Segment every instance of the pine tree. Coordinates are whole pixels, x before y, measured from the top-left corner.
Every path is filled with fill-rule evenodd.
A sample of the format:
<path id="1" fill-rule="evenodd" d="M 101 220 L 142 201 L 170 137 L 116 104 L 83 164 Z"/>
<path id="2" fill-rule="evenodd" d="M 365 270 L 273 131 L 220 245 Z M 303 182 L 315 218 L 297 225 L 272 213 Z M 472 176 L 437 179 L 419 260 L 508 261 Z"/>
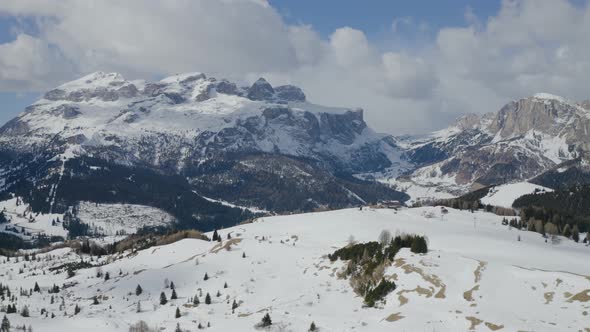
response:
<path id="1" fill-rule="evenodd" d="M 580 238 L 579 233 L 579 229 L 577 225 L 574 225 L 572 231 L 572 238 L 575 242 L 579 242 Z"/>
<path id="2" fill-rule="evenodd" d="M 98 298 L 97 300 L 97 296 L 94 296 L 93 299 L 93 305 L 98 305 L 99 303 Z"/>
<path id="3" fill-rule="evenodd" d="M 74 315 L 77 315 L 81 310 L 81 308 L 76 304 L 74 311 Z"/>
<path id="4" fill-rule="evenodd" d="M 205 272 L 204 279 L 206 282 L 209 278 L 208 274 L 206 273 Z"/>
<path id="5" fill-rule="evenodd" d="M 171 300 L 175 300 L 177 299 L 177 295 L 175 289 L 172 289 Z"/>
<path id="6" fill-rule="evenodd" d="M 193 304 L 196 306 L 198 306 L 200 303 L 198 296 L 195 296 L 193 299 Z"/>
<path id="7" fill-rule="evenodd" d="M 5 314 L 0 325 L 0 332 L 9 332 L 11 326 L 9 321 L 6 315 Z"/>
<path id="8" fill-rule="evenodd" d="M 167 299 L 166 296 L 164 292 L 162 292 L 160 296 L 160 303 L 161 305 L 165 305 L 167 303 Z"/>
<path id="9" fill-rule="evenodd" d="M 234 309 L 238 308 L 238 305 L 235 299 L 234 298 L 232 305 L 232 310 L 236 310 Z"/>
<path id="10" fill-rule="evenodd" d="M 136 292 L 135 290 L 136 296 L 137 296 L 141 295 L 143 291 L 140 285 L 138 284 L 136 288 Z"/>
<path id="11" fill-rule="evenodd" d="M 175 330 L 175 332 L 182 332 L 182 328 L 181 330 L 180 326 L 178 322 Z"/>
<path id="12" fill-rule="evenodd" d="M 207 305 L 211 304 L 211 297 L 209 293 L 207 293 L 205 298 L 205 302 Z"/>
<path id="13" fill-rule="evenodd" d="M 105 275 L 104 280 L 107 281 L 110 279 L 110 275 L 109 272 L 106 272 Z"/>
<path id="14" fill-rule="evenodd" d="M 201 323 L 198 324 L 198 329 L 203 329 L 203 327 Z"/>
<path id="15" fill-rule="evenodd" d="M 29 310 L 27 306 L 26 305 L 22 308 L 21 312 L 21 316 L 24 317 L 29 317 Z"/>
<path id="16" fill-rule="evenodd" d="M 267 312 L 262 319 L 261 322 L 261 327 L 267 327 L 272 325 L 272 321 L 270 316 Z"/>
<path id="17" fill-rule="evenodd" d="M 570 238 L 572 234 L 572 232 L 569 224 L 566 224 L 563 230 L 563 235 L 568 238 Z"/>
<path id="18" fill-rule="evenodd" d="M 170 283 L 170 287 L 173 291 L 175 288 L 174 282 L 172 282 Z"/>
<path id="19" fill-rule="evenodd" d="M 214 241 L 218 241 L 219 236 L 217 230 L 215 230 L 213 234 L 212 239 Z"/>
<path id="20" fill-rule="evenodd" d="M 310 332 L 317 331 L 317 328 L 314 322 L 312 322 L 309 329 Z"/>
<path id="21" fill-rule="evenodd" d="M 180 312 L 179 307 L 176 308 L 175 318 L 179 318 L 181 317 L 181 313 Z"/>
<path id="22" fill-rule="evenodd" d="M 228 288 L 228 285 L 226 281 L 224 284 L 224 288 Z"/>
<path id="23" fill-rule="evenodd" d="M 246 258 L 246 256 L 245 252 L 243 252 L 242 257 L 242 258 Z"/>
<path id="24" fill-rule="evenodd" d="M 37 282 L 35 282 L 34 288 L 34 292 L 40 292 L 40 288 Z"/>

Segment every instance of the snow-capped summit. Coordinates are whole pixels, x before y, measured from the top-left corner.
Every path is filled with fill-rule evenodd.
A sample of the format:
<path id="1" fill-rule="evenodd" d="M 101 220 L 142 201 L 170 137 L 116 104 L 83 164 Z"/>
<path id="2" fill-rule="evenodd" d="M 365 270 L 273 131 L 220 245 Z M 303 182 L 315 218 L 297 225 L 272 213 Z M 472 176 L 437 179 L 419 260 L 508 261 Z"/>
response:
<path id="1" fill-rule="evenodd" d="M 533 95 L 533 98 L 549 100 L 554 100 L 562 102 L 566 102 L 566 99 L 560 96 L 554 95 L 555 94 L 546 93 L 540 92 L 542 93 L 537 93 Z"/>
<path id="2" fill-rule="evenodd" d="M 413 181 L 422 185 L 443 187 L 455 194 L 460 194 L 472 189 L 482 186 L 529 179 L 545 172 L 564 162 L 580 158 L 588 158 L 590 150 L 590 112 L 583 103 L 578 104 L 561 97 L 546 93 L 540 93 L 532 96 L 509 102 L 498 111 L 480 116 L 476 115 L 464 116 L 448 128 L 435 133 L 428 139 L 415 142 L 404 155 L 407 159 L 416 163 L 418 167 L 410 176 Z"/>
<path id="3" fill-rule="evenodd" d="M 331 173 L 349 174 L 399 166 L 401 150 L 388 136 L 374 132 L 365 123 L 362 110 L 321 106 L 310 103 L 301 89 L 291 85 L 274 87 L 262 77 L 249 87 L 241 87 L 230 81 L 207 76 L 198 72 L 172 75 L 156 82 L 130 81 L 115 73 L 96 72 L 53 89 L 0 129 L 0 152 L 15 156 L 45 154 L 48 161 L 91 157 L 123 165 L 145 167 L 170 174 L 183 175 L 191 174 L 200 192 L 206 187 L 213 193 L 236 193 L 237 181 L 260 202 L 247 201 L 241 203 L 257 205 L 270 210 L 276 207 L 268 201 L 284 203 L 279 194 L 269 198 L 259 193 L 240 177 L 230 181 L 236 174 L 253 173 L 252 181 L 276 176 L 281 182 L 296 181 L 291 186 L 299 186 L 302 195 L 296 199 L 304 203 L 290 207 L 311 209 L 326 203 L 312 200 L 315 196 L 332 203 L 337 196 L 337 205 L 348 206 L 367 201 L 335 181 Z M 283 170 L 261 177 L 260 173 L 268 170 L 272 159 L 276 159 L 274 166 Z M 230 197 L 221 194 L 211 197 L 233 202 L 244 197 Z M 220 172 L 232 173 L 216 179 L 209 177 L 209 171 L 220 177 Z M 214 186 L 226 185 L 227 180 L 232 189 L 210 189 Z M 374 202 L 378 196 L 369 190 L 365 190 Z M 331 195 L 320 194 L 325 188 Z M 229 159 L 236 169 L 229 167 Z M 64 172 L 53 168 L 50 172 Z"/>

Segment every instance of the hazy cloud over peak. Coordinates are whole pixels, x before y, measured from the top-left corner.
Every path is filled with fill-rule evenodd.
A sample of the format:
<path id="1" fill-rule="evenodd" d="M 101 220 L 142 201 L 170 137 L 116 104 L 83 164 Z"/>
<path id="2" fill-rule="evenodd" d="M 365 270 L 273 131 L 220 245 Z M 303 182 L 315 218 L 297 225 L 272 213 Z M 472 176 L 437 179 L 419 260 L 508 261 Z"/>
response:
<path id="1" fill-rule="evenodd" d="M 590 8 L 587 3 L 575 5 L 566 0 L 541 0 L 503 1 L 499 11 L 488 17 L 479 17 L 465 7 L 465 22 L 435 31 L 429 45 L 416 49 L 387 48 L 379 41 L 370 39 L 361 28 L 343 25 L 324 38 L 310 25 L 286 23 L 278 11 L 265 1 L 234 0 L 166 1 L 59 1 L 5 0 L 0 3 L 0 15 L 19 18 L 18 22 L 36 27 L 33 33 L 15 26 L 10 40 L 0 45 L 0 91 L 41 91 L 94 70 L 118 71 L 131 78 L 152 78 L 185 71 L 198 71 L 239 80 L 249 80 L 264 75 L 272 84 L 293 83 L 301 86 L 313 102 L 339 106 L 364 107 L 369 122 L 378 130 L 395 133 L 424 131 L 443 126 L 445 121 L 461 113 L 494 111 L 507 101 L 543 90 L 575 99 L 590 98 L 586 88 L 590 71 Z M 396 18 L 392 13 L 389 33 L 398 34 L 410 27 L 421 29 L 412 17 Z"/>

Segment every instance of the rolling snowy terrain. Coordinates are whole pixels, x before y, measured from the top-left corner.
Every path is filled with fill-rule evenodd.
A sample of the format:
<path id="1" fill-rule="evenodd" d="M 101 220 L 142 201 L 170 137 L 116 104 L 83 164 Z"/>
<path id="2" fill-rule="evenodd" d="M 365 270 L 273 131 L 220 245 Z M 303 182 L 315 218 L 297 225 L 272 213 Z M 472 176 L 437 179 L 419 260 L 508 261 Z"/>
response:
<path id="1" fill-rule="evenodd" d="M 521 182 L 517 183 L 512 183 L 491 187 L 488 194 L 481 199 L 481 203 L 490 205 L 511 208 L 515 200 L 522 196 L 529 194 L 533 194 L 537 192 L 550 192 L 554 190 L 527 182 Z"/>
<path id="2" fill-rule="evenodd" d="M 98 204 L 82 201 L 75 208 L 75 215 L 80 221 L 89 226 L 90 233 L 95 236 L 107 236 L 133 234 L 143 227 L 169 226 L 176 221 L 174 217 L 163 211 L 152 207 L 132 204 Z M 0 232 L 6 232 L 20 237 L 29 240 L 38 235 L 59 236 L 65 239 L 68 235 L 68 230 L 63 225 L 65 214 L 53 213 L 46 214 L 33 212 L 30 205 L 23 202 L 21 198 L 13 198 L 5 201 L 0 201 L 0 209 L 4 214 L 8 222 L 0 224 Z"/>
<path id="3" fill-rule="evenodd" d="M 79 255 L 66 248 L 37 255 L 37 262 L 0 258 L 0 278 L 18 298 L 15 302 L 19 311 L 26 305 L 31 313 L 29 319 L 13 313 L 7 316 L 13 325 L 31 325 L 35 331 L 128 331 L 130 325 L 142 320 L 151 326 L 173 331 L 178 324 L 182 330 L 196 331 L 199 324 L 213 331 L 252 331 L 265 313 L 269 313 L 273 323 L 268 331 L 307 331 L 312 321 L 323 331 L 590 331 L 590 266 L 586 264 L 590 247 L 564 238 L 554 243 L 533 232 L 520 231 L 501 224 L 502 217 L 488 213 L 426 207 L 398 210 L 364 208 L 265 218 L 252 223 L 221 230 L 222 243 L 191 239 L 186 239 L 167 245 L 100 258 Z M 384 274 L 398 286 L 375 308 L 364 307 L 362 298 L 354 293 L 348 280 L 337 277 L 346 264 L 341 261 L 331 262 L 326 256 L 353 241 L 359 242 L 376 241 L 383 229 L 393 233 L 413 233 L 426 235 L 429 240 L 429 253 L 421 255 L 402 248 Z M 103 266 L 77 270 L 69 279 L 63 264 L 82 261 Z M 32 289 L 36 281 L 40 287 L 40 292 L 19 296 L 18 288 Z M 170 299 L 172 290 L 166 287 L 166 280 L 174 283 L 178 299 Z M 54 283 L 60 287 L 60 294 L 49 294 L 48 290 Z M 160 292 L 165 293 L 169 303 L 160 306 Z M 196 307 L 190 299 L 199 296 L 200 303 Z M 211 295 L 212 304 L 205 304 L 206 293 Z M 74 316 L 75 305 L 80 307 L 80 312 Z M 136 296 L 138 284 L 144 291 Z M 182 317 L 174 318 L 177 307 Z M 234 299 L 238 306 L 232 314 Z M 12 302 L 4 299 L 2 307 Z M 41 313 L 42 308 L 48 312 L 48 317 Z M 99 304 L 93 304 L 95 295 Z"/>

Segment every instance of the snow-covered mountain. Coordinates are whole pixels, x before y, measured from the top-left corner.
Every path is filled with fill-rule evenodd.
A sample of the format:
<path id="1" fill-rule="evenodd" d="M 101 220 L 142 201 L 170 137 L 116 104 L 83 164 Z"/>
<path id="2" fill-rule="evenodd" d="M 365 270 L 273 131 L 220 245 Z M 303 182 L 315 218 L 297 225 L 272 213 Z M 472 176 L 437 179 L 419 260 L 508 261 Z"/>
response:
<path id="1" fill-rule="evenodd" d="M 0 274 L 4 295 L 9 291 L 18 298 L 2 297 L 0 303 L 3 307 L 14 304 L 17 312 L 6 316 L 13 326 L 32 326 L 34 331 L 134 331 L 131 326 L 143 321 L 154 330 L 176 331 L 177 323 L 181 331 L 197 331 L 199 324 L 208 331 L 308 331 L 312 321 L 320 331 L 582 331 L 589 327 L 590 269 L 587 263 L 588 247 L 559 236 L 548 244 L 539 233 L 518 230 L 502 224 L 502 217 L 485 212 L 424 207 L 408 209 L 354 209 L 278 217 L 266 217 L 255 222 L 218 231 L 222 242 L 187 239 L 142 250 L 127 249 L 112 255 L 91 256 L 66 247 L 28 257 L 0 257 Z M 378 240 L 382 231 L 419 234 L 428 236 L 428 254 L 416 254 L 404 248 L 382 266 L 383 278 L 395 282 L 396 288 L 374 307 L 366 307 L 362 297 L 353 291 L 351 280 L 342 277 L 350 263 L 342 260 L 331 261 L 327 255 L 352 243 L 364 243 Z M 264 329 L 256 327 L 267 312 L 273 324 Z M 19 314 L 26 305 L 29 318 Z M 167 303 L 161 304 L 161 292 Z"/>
<path id="2" fill-rule="evenodd" d="M 327 166 L 356 170 L 369 170 L 389 166 L 399 149 L 383 136 L 374 132 L 364 123 L 362 110 L 324 107 L 309 103 L 301 89 L 291 85 L 273 87 L 262 78 L 249 87 L 239 87 L 234 83 L 207 77 L 201 73 L 182 74 L 165 78 L 158 82 L 128 81 L 119 74 L 97 72 L 52 89 L 17 117 L 0 129 L 0 143 L 7 149 L 34 151 L 52 141 L 63 141 L 62 152 L 77 155 L 92 155 L 115 160 L 120 163 L 147 165 L 168 169 L 182 170 L 223 153 L 244 153 L 251 152 L 274 153 L 312 159 Z"/>
<path id="3" fill-rule="evenodd" d="M 115 73 L 96 72 L 53 89 L 0 129 L 0 193 L 13 193 L 31 203 L 32 210 L 49 213 L 64 211 L 81 200 L 149 205 L 169 211 L 195 205 L 194 199 L 207 211 L 232 208 L 232 204 L 270 211 L 307 211 L 319 208 L 354 206 L 383 199 L 406 199 L 405 195 L 383 185 L 358 180 L 350 174 L 398 167 L 402 151 L 391 136 L 375 133 L 364 122 L 362 110 L 326 107 L 309 103 L 301 89 L 290 85 L 274 87 L 261 78 L 249 87 L 239 87 L 235 83 L 197 73 L 175 75 L 156 82 L 130 81 Z M 177 219 L 204 220 L 208 213 L 191 209 Z M 250 216 L 237 217 L 245 210 L 236 208 L 226 223 L 231 224 Z M 149 186 L 151 195 L 145 196 L 143 186 Z M 164 190 L 162 183 L 178 183 Z M 186 203 L 172 203 L 180 196 Z M 224 206 L 218 200 L 230 202 Z"/>
<path id="4" fill-rule="evenodd" d="M 406 181 L 424 186 L 433 186 L 441 188 L 448 192 L 458 194 L 484 186 L 530 179 L 574 161 L 577 166 L 583 167 L 590 156 L 590 109 L 587 104 L 572 102 L 558 96 L 543 93 L 508 103 L 497 112 L 483 115 L 468 115 L 461 118 L 449 128 L 436 132 L 426 138 L 408 142 L 404 157 L 418 167 L 406 177 Z"/>

